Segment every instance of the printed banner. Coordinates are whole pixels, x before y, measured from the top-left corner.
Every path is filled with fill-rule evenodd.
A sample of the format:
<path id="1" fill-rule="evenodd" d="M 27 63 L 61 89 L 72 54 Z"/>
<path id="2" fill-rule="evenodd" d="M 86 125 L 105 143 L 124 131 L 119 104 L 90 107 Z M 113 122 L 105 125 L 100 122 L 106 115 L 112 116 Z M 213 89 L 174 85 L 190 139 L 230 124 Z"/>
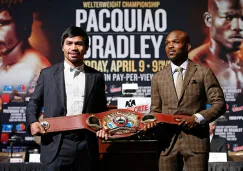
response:
<path id="1" fill-rule="evenodd" d="M 67 1 L 51 0 L 41 0 L 37 1 L 25 0 L 9 1 L 0 1 L 0 97 L 1 141 L 3 145 L 9 145 L 9 139 L 14 135 L 18 135 L 26 142 L 33 142 L 33 138 L 27 132 L 25 109 L 29 99 L 34 90 L 41 69 L 42 69 L 64 60 L 60 37 L 66 28 L 73 25 L 81 27 L 87 31 L 90 41 L 89 49 L 85 57 L 86 64 L 104 73 L 106 84 L 106 93 L 109 104 L 117 105 L 117 98 L 122 97 L 122 83 L 138 83 L 138 96 L 149 98 L 151 93 L 151 81 L 153 74 L 159 71 L 169 64 L 164 49 L 164 42 L 167 35 L 170 31 L 177 29 L 187 31 L 191 39 L 192 49 L 189 55 L 190 59 L 211 68 L 217 77 L 224 91 L 227 104 L 227 112 L 219 118 L 216 133 L 228 139 L 230 151 L 243 150 L 242 128 L 243 112 L 243 101 L 242 90 L 243 84 L 242 53 L 243 25 L 241 17 L 242 4 L 237 4 L 231 8 L 233 1 L 225 1 L 208 5 L 206 0 L 188 0 L 182 3 L 178 0 L 162 1 L 94 1 L 71 0 Z M 133 100 L 135 98 L 128 98 L 128 103 Z"/>
<path id="2" fill-rule="evenodd" d="M 118 97 L 117 104 L 117 108 L 120 109 L 128 109 L 133 111 L 142 113 L 147 114 L 151 113 L 150 112 L 151 100 L 148 96 L 147 98 L 139 97 L 135 98 L 131 97 L 132 98 L 128 97 Z"/>

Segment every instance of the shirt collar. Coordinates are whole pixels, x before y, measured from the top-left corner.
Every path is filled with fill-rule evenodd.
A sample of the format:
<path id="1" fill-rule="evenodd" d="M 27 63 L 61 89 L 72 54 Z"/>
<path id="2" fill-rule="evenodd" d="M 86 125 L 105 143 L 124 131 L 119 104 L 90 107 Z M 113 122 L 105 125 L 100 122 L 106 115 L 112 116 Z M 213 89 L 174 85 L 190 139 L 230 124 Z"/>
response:
<path id="1" fill-rule="evenodd" d="M 65 61 L 64 62 L 64 68 L 65 70 L 70 72 L 77 71 L 84 72 L 84 64 L 80 65 L 82 66 L 74 67 L 72 66 Z"/>
<path id="2" fill-rule="evenodd" d="M 177 68 L 178 68 L 178 66 L 174 64 L 171 62 L 172 74 L 174 74 L 175 73 Z M 182 70 L 186 70 L 188 63 L 188 58 L 183 64 L 179 66 L 180 67 L 184 69 Z"/>

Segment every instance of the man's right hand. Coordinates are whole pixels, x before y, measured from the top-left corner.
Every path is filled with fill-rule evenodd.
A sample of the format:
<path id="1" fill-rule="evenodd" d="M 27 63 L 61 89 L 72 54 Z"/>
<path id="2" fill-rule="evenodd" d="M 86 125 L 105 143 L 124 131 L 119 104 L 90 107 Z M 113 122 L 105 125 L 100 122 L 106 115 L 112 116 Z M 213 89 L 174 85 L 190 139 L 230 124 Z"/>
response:
<path id="1" fill-rule="evenodd" d="M 41 126 L 40 122 L 34 122 L 30 124 L 30 128 L 32 136 L 33 135 L 37 135 L 38 133 L 43 134 L 47 133 L 46 132 L 45 129 Z"/>

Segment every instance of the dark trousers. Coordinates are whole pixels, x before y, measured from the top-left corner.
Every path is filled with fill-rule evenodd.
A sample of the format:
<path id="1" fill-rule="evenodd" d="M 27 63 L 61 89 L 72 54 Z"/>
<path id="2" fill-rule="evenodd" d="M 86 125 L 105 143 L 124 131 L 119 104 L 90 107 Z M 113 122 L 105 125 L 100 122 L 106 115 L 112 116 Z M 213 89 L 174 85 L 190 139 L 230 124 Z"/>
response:
<path id="1" fill-rule="evenodd" d="M 51 163 L 47 165 L 47 171 L 93 171 L 92 168 L 92 163 L 87 144 L 87 142 L 84 137 L 86 136 L 82 135 L 77 135 L 71 132 L 66 132 L 63 136 L 58 152 L 57 156 L 55 158 Z"/>
<path id="2" fill-rule="evenodd" d="M 187 144 L 183 138 L 181 134 L 179 134 L 174 145 L 168 155 L 160 155 L 159 160 L 159 171 L 182 171 L 183 169 L 183 165 L 186 170 L 187 171 L 207 171 L 208 169 L 208 161 L 209 153 L 195 153 L 190 150 Z"/>

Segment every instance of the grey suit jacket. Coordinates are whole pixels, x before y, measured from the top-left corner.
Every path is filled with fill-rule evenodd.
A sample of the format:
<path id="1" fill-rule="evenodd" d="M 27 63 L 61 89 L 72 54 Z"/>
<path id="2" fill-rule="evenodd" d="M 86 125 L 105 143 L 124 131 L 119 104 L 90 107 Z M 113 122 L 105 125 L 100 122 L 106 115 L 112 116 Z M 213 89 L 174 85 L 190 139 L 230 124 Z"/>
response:
<path id="1" fill-rule="evenodd" d="M 181 96 L 179 99 L 177 97 L 172 74 L 171 69 L 171 65 L 169 65 L 159 72 L 154 75 L 152 80 L 151 91 L 151 112 L 159 112 L 167 114 L 177 114 L 192 115 L 196 113 L 200 113 L 205 119 L 206 123 L 202 126 L 194 129 L 188 130 L 182 130 L 176 125 L 163 124 L 158 126 L 158 136 L 159 140 L 161 139 L 160 143 L 162 154 L 167 154 L 172 147 L 173 142 L 176 134 L 181 133 L 183 137 L 187 143 L 190 149 L 195 152 L 209 152 L 209 128 L 208 123 L 214 120 L 224 113 L 226 109 L 226 106 L 223 92 L 215 76 L 212 71 L 208 68 L 199 65 L 189 60 L 184 79 L 183 84 L 183 88 Z M 206 109 L 206 103 L 212 104 L 210 108 Z"/>
<path id="2" fill-rule="evenodd" d="M 228 150 L 227 149 L 227 139 L 219 136 L 220 135 L 213 135 L 210 145 L 210 152 L 226 152 L 226 154 Z"/>
<path id="3" fill-rule="evenodd" d="M 66 106 L 66 96 L 64 78 L 64 63 L 62 62 L 49 67 L 42 70 L 38 80 L 37 85 L 34 92 L 31 97 L 26 110 L 27 124 L 29 125 L 34 122 L 38 121 L 39 114 L 42 107 L 44 107 L 44 118 L 63 116 L 65 116 L 67 111 Z M 106 102 L 104 77 L 102 73 L 92 68 L 85 65 L 84 68 L 86 85 L 85 86 L 85 93 L 83 109 L 83 113 L 97 113 L 102 112 L 107 110 Z M 55 133 L 42 136 L 41 141 L 41 162 L 45 163 L 49 163 L 53 160 L 57 153 L 61 138 L 62 134 L 60 133 Z M 88 143 L 88 147 L 91 154 L 89 155 L 97 155 L 98 152 L 97 139 L 95 134 L 88 131 L 86 131 L 86 139 Z"/>

